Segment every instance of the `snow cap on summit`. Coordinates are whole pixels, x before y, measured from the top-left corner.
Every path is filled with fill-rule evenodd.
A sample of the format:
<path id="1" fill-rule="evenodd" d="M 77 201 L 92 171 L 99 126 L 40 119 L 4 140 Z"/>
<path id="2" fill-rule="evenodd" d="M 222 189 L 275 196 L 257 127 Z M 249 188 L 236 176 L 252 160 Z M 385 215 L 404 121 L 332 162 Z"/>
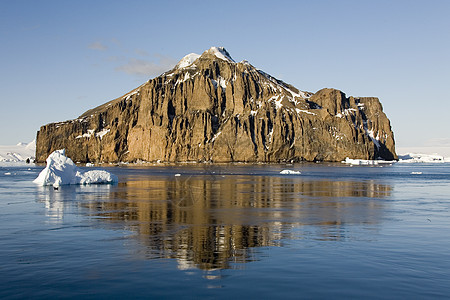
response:
<path id="1" fill-rule="evenodd" d="M 214 55 L 220 59 L 234 63 L 235 62 L 231 57 L 231 56 L 224 47 L 211 47 L 211 48 L 204 52 L 205 53 L 213 54 Z"/>
<path id="2" fill-rule="evenodd" d="M 227 62 L 235 63 L 235 62 L 231 57 L 231 56 L 224 47 L 211 47 L 211 48 L 205 51 L 202 55 L 207 54 L 213 55 L 222 60 L 229 61 Z M 191 53 L 185 56 L 176 64 L 175 69 L 180 69 L 185 68 L 193 64 L 201 55 L 195 53 Z"/>
<path id="3" fill-rule="evenodd" d="M 190 65 L 197 59 L 201 56 L 195 53 L 191 53 L 185 56 L 179 61 L 175 67 L 177 69 L 185 68 L 186 67 Z"/>

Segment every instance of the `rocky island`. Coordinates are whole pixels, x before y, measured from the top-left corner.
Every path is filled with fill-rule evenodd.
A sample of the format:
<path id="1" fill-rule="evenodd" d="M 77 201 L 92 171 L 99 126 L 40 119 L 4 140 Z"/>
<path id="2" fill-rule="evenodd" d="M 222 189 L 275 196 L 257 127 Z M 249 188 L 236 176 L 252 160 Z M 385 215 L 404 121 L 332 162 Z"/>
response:
<path id="1" fill-rule="evenodd" d="M 67 156 L 78 162 L 190 162 L 258 162 L 341 161 L 347 158 L 396 160 L 394 136 L 388 119 L 377 97 L 348 97 L 341 91 L 334 89 L 323 89 L 313 93 L 300 90 L 259 70 L 246 61 L 235 62 L 224 48 L 213 47 L 200 55 L 188 54 L 172 69 L 118 98 L 86 112 L 76 119 L 42 126 L 37 133 L 36 146 L 36 162 L 43 162 L 54 150 L 65 149 Z"/>

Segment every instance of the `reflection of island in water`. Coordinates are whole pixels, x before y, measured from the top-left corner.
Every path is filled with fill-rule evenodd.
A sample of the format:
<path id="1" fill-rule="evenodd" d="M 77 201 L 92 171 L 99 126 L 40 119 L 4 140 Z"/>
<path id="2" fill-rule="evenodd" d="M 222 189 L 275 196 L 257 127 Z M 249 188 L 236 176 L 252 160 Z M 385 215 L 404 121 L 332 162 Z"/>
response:
<path id="1" fill-rule="evenodd" d="M 324 240 L 343 240 L 351 238 L 351 226 L 360 225 L 366 227 L 380 223 L 384 202 L 379 199 L 389 195 L 392 187 L 367 181 L 358 182 L 344 181 L 305 181 L 299 178 L 260 176 L 193 176 L 195 177 L 155 178 L 147 180 L 131 181 L 120 184 L 100 198 L 82 202 L 91 216 L 98 217 L 104 221 L 123 222 L 125 229 L 136 232 L 139 244 L 144 245 L 134 252 L 146 258 L 177 258 L 180 268 L 222 269 L 230 267 L 230 262 L 245 262 L 255 260 L 254 247 L 279 245 L 282 238 L 310 238 Z M 293 228 L 300 228 L 305 236 L 294 236 Z"/>

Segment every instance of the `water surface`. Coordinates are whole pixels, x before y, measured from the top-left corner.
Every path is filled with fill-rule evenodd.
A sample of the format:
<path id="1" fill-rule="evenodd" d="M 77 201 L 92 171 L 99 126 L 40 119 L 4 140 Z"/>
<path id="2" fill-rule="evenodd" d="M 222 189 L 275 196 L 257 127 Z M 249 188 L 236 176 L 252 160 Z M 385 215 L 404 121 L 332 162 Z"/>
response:
<path id="1" fill-rule="evenodd" d="M 152 297 L 217 298 L 243 297 L 252 298 L 442 298 L 450 296 L 450 211 L 450 170 L 448 164 L 428 164 L 368 166 L 350 166 L 339 164 L 297 164 L 291 165 L 194 165 L 144 167 L 128 166 L 106 168 L 120 178 L 118 185 L 64 186 L 59 189 L 35 186 L 32 181 L 43 167 L 0 167 L 0 298 L 121 298 L 125 297 L 146 298 Z M 301 171 L 300 175 L 280 175 L 282 169 Z"/>

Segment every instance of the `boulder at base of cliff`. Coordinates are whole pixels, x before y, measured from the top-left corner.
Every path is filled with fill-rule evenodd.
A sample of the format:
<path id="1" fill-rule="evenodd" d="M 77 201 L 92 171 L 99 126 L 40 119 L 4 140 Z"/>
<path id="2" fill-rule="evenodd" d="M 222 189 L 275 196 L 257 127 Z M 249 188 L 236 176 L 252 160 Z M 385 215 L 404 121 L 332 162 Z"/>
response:
<path id="1" fill-rule="evenodd" d="M 62 185 L 90 184 L 113 183 L 119 182 L 117 176 L 104 170 L 94 170 L 84 171 L 77 167 L 69 157 L 65 156 L 65 149 L 53 151 L 46 160 L 47 165 L 33 182 L 40 185 L 52 185 L 55 187 Z"/>

